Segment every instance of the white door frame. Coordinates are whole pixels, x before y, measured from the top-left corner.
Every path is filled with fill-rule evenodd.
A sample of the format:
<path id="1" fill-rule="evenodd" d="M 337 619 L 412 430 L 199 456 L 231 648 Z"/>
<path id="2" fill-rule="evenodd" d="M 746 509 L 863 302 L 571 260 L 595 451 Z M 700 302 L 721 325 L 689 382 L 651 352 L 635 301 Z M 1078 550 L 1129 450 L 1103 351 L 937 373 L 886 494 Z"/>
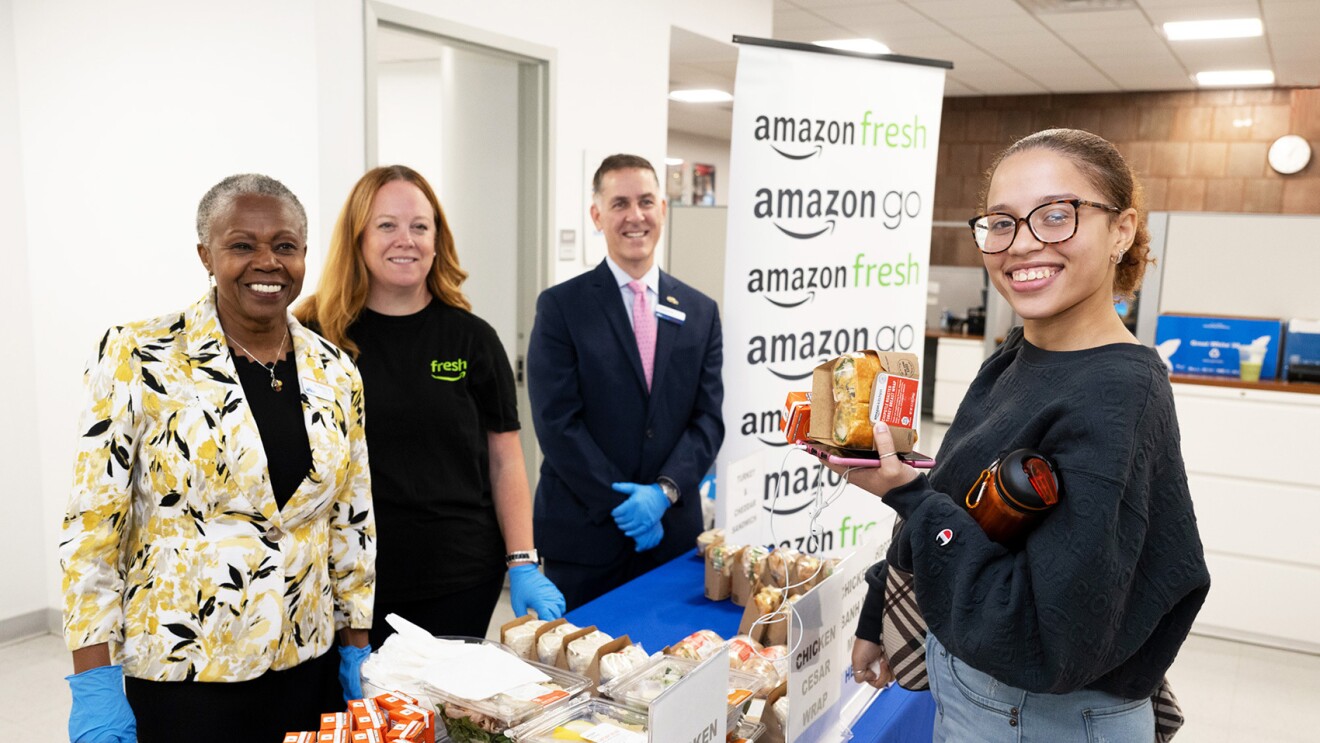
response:
<path id="1" fill-rule="evenodd" d="M 517 312 L 518 324 L 515 358 L 511 359 L 517 384 L 524 456 L 533 493 L 539 474 L 541 455 L 531 420 L 525 375 L 525 360 L 538 294 L 549 285 L 549 248 L 552 238 L 550 217 L 554 212 L 554 127 L 556 50 L 393 5 L 368 0 L 364 5 L 365 159 L 368 169 L 378 165 L 377 30 L 382 24 L 441 37 L 447 44 L 519 63 L 519 171 L 518 200 L 522 210 L 518 231 L 518 281 Z"/>

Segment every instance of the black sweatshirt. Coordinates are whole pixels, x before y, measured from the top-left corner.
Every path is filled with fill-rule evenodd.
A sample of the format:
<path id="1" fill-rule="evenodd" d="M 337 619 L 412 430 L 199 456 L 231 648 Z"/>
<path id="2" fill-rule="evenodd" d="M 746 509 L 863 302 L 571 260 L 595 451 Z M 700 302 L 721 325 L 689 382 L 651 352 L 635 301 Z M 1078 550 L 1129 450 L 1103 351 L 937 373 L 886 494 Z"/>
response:
<path id="1" fill-rule="evenodd" d="M 914 573 L 917 600 L 931 632 L 959 659 L 1005 683 L 1032 692 L 1064 693 L 1088 687 L 1133 699 L 1151 696 L 1172 662 L 1207 594 L 1210 582 L 1187 484 L 1172 393 L 1165 368 L 1153 350 L 1136 344 L 1118 344 L 1071 352 L 1048 352 L 1026 342 L 1019 327 L 982 366 L 944 439 L 934 471 L 883 496 L 906 522 L 888 550 L 887 560 Z M 1061 487 L 1060 504 L 1035 528 L 1020 551 L 1012 552 L 989 540 L 961 504 L 976 476 L 999 456 L 1020 447 L 1034 447 L 1056 459 Z M 856 636 L 879 642 L 883 578 L 878 564 L 868 574 L 869 590 Z M 945 545 L 936 536 L 946 528 L 954 537 Z"/>

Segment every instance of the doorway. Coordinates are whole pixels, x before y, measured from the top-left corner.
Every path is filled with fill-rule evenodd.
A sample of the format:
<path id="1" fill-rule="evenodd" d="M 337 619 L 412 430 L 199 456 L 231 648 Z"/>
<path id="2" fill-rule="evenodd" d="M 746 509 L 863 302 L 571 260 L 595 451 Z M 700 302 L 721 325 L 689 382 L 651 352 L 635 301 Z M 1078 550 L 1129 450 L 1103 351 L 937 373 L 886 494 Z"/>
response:
<path id="1" fill-rule="evenodd" d="M 405 9 L 368 2 L 366 24 L 366 159 L 368 167 L 400 163 L 419 171 L 432 184 L 450 222 L 461 266 L 470 274 L 462 288 L 476 314 L 496 329 L 515 372 L 525 462 L 534 492 L 539 471 L 540 451 L 530 419 L 524 364 L 538 293 L 547 283 L 548 221 L 551 210 L 549 126 L 551 111 L 550 67 L 554 52 Z"/>

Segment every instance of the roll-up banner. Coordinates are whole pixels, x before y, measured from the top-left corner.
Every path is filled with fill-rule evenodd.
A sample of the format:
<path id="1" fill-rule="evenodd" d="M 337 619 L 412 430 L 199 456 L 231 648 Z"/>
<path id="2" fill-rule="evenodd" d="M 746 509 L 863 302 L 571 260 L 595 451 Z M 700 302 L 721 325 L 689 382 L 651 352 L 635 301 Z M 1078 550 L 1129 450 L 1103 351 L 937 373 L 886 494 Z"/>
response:
<path id="1" fill-rule="evenodd" d="M 789 391 L 810 391 L 813 368 L 839 354 L 866 349 L 923 354 L 932 214 L 944 81 L 950 63 L 889 55 L 858 55 L 800 44 L 734 37 L 740 45 L 733 110 L 723 317 L 726 437 L 719 458 L 719 482 L 729 483 L 731 463 L 745 475 L 760 455 L 760 542 L 793 547 L 809 553 L 844 553 L 873 538 L 888 539 L 893 513 L 876 498 L 848 485 L 813 457 L 789 446 L 780 428 Z M 756 542 L 755 534 L 739 534 L 740 543 Z M 720 512 L 720 525 L 730 524 L 730 514 Z"/>

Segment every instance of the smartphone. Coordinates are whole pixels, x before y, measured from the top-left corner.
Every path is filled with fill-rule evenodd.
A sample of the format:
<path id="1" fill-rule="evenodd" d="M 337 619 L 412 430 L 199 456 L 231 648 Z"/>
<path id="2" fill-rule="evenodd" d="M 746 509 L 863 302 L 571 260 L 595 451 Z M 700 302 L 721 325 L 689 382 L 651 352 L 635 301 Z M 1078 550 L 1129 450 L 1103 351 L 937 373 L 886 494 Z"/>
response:
<path id="1" fill-rule="evenodd" d="M 800 445 L 808 453 L 832 464 L 850 467 L 878 467 L 880 463 L 877 452 L 871 451 L 867 452 L 855 450 L 849 450 L 846 454 L 831 447 L 810 443 L 804 443 Z M 897 455 L 900 460 L 912 467 L 918 469 L 929 469 L 934 467 L 935 459 L 915 451 L 910 453 L 901 453 Z"/>

